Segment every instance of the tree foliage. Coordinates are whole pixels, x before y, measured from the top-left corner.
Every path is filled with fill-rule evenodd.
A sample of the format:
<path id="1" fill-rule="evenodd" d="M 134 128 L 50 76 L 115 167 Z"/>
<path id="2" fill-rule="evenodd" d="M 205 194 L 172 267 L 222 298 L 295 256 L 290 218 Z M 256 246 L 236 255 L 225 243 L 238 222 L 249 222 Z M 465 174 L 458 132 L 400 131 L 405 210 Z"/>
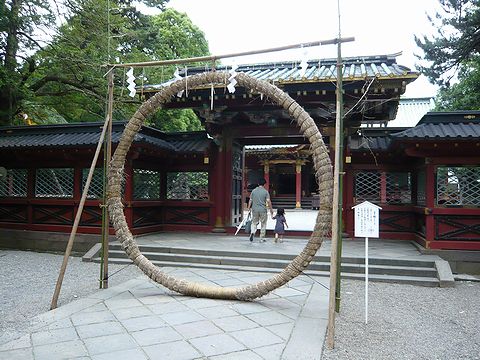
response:
<path id="1" fill-rule="evenodd" d="M 20 44 L 10 57 L 4 55 L 0 73 L 0 103 L 5 104 L 4 100 L 11 99 L 7 108 L 0 108 L 0 123 L 15 123 L 19 116 L 28 111 L 29 116 L 46 116 L 53 119 L 65 119 L 70 122 L 102 120 L 105 114 L 106 80 L 107 64 L 118 62 L 136 62 L 208 55 L 208 45 L 203 34 L 185 15 L 164 7 L 168 0 L 142 0 L 144 4 L 162 10 L 158 15 L 145 15 L 138 11 L 133 0 L 64 0 L 59 9 L 63 10 L 63 23 L 56 28 L 52 18 L 53 10 L 46 7 L 50 2 L 37 1 L 44 5 L 45 16 L 38 20 L 18 11 L 16 18 L 12 7 L 16 3 L 38 10 L 42 9 L 35 1 L 11 0 L 5 8 L 10 16 L 0 16 L 1 35 L 0 40 L 1 51 L 5 54 L 15 41 Z M 127 120 L 138 106 L 141 100 L 137 97 L 133 99 L 127 96 L 125 76 L 122 70 L 115 70 L 115 97 L 114 120 Z M 156 116 L 151 123 L 167 130 L 190 130 L 199 127 L 199 121 L 195 122 L 190 113 L 184 110 Z M 40 34 L 32 29 L 43 24 L 55 30 L 45 45 L 26 40 L 19 35 L 19 31 L 11 31 L 11 24 L 28 22 L 31 30 L 28 36 L 32 39 Z M 157 69 L 146 68 L 134 71 L 139 86 L 164 81 L 172 77 L 173 68 Z M 173 120 L 167 122 L 167 116 L 174 116 Z M 34 121 L 42 122 L 46 119 L 35 118 Z M 12 57 L 16 60 L 12 66 Z"/>
<path id="2" fill-rule="evenodd" d="M 28 90 L 23 86 L 28 79 L 28 70 L 35 65 L 30 54 L 42 46 L 40 41 L 34 34 L 35 30 L 40 31 L 45 31 L 47 27 L 54 25 L 54 14 L 50 7 L 49 2 L 41 0 L 26 1 L 22 0 L 11 0 L 7 1 L 2 1 L 0 6 L 0 124 L 5 124 L 9 122 L 18 111 L 17 105 L 28 96 Z"/>
<path id="3" fill-rule="evenodd" d="M 480 110 L 480 63 L 472 61 L 466 66 L 461 67 L 458 73 L 458 82 L 450 85 L 441 87 L 437 95 L 436 102 L 436 110 L 440 111 L 445 110 L 449 111 L 458 110 Z"/>
<path id="4" fill-rule="evenodd" d="M 480 75 L 480 0 L 438 0 L 442 9 L 429 19 L 436 32 L 433 37 L 422 36 L 416 38 L 417 45 L 423 50 L 422 62 L 420 69 L 432 82 L 438 84 L 440 88 L 437 100 L 437 110 L 480 109 L 480 96 L 478 95 Z"/>

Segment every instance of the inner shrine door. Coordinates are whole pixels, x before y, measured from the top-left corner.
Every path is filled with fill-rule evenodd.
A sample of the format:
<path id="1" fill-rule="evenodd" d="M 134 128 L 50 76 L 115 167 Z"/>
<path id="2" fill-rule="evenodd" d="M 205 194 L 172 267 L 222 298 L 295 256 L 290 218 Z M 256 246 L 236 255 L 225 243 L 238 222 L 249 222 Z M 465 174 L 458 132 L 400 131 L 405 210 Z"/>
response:
<path id="1" fill-rule="evenodd" d="M 231 213 L 231 219 L 232 225 L 237 225 L 241 222 L 242 216 L 243 207 L 242 201 L 242 197 L 243 165 L 244 160 L 243 147 L 237 143 L 233 143 L 232 150 L 232 190 Z"/>

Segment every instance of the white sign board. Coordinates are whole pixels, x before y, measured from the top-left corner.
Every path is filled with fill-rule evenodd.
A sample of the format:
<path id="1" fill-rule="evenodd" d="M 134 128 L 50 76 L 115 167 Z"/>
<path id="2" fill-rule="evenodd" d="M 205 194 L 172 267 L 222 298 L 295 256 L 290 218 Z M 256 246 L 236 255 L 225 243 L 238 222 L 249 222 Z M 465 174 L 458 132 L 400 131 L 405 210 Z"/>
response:
<path id="1" fill-rule="evenodd" d="M 355 224 L 354 235 L 355 237 L 378 238 L 379 236 L 379 211 L 381 207 L 367 201 L 353 207 L 354 211 L 354 226 Z"/>
<path id="2" fill-rule="evenodd" d="M 367 201 L 362 203 L 353 207 L 354 211 L 355 229 L 355 237 L 365 237 L 365 324 L 368 324 L 368 270 L 369 266 L 368 255 L 368 238 L 379 238 L 379 211 L 381 207 Z"/>

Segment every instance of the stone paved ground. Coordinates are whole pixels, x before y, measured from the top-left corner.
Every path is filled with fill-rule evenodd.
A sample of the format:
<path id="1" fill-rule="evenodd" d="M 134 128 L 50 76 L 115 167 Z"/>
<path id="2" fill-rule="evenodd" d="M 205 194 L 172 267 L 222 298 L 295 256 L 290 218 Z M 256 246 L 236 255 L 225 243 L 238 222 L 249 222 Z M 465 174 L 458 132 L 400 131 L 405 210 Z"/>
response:
<path id="1" fill-rule="evenodd" d="M 306 276 L 298 277 L 285 286 L 258 300 L 250 302 L 228 301 L 187 297 L 171 292 L 142 276 L 105 290 L 95 292 L 39 316 L 28 326 L 14 332 L 11 328 L 0 339 L 0 359 L 110 359 L 221 359 L 297 359 L 300 350 L 305 359 L 319 359 L 323 343 L 326 323 L 328 291 L 324 287 Z M 164 268 L 168 272 L 182 278 L 207 284 L 215 284 L 223 286 L 239 286 L 256 283 L 269 277 L 269 274 L 238 271 L 225 271 Z M 17 295 L 17 306 L 22 302 L 22 297 Z M 12 307 L 10 312 L 16 312 L 16 308 Z M 49 280 L 49 287 L 55 283 Z M 325 278 L 318 281 L 327 282 Z"/>

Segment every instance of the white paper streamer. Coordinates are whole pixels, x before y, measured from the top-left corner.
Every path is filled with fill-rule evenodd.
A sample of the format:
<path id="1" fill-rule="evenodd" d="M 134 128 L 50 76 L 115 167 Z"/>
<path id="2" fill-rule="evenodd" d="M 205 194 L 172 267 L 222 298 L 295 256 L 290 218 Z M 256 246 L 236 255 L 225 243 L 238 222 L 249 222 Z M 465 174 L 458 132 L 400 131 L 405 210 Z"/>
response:
<path id="1" fill-rule="evenodd" d="M 303 56 L 302 60 L 300 64 L 299 76 L 302 78 L 305 76 L 306 71 L 308 68 L 308 61 L 307 52 L 306 50 L 303 54 Z"/>
<path id="2" fill-rule="evenodd" d="M 175 80 L 179 80 L 184 79 L 180 76 L 179 72 L 179 70 L 177 67 L 174 73 Z M 185 91 L 182 90 L 177 93 L 177 97 L 181 97 L 183 96 L 183 92 Z"/>
<path id="3" fill-rule="evenodd" d="M 214 104 L 214 87 L 212 83 L 211 86 L 211 96 L 210 94 L 211 99 L 210 110 L 213 110 Z"/>
<path id="4" fill-rule="evenodd" d="M 135 77 L 133 74 L 133 69 L 132 67 L 127 71 L 126 76 L 127 74 L 127 81 L 128 85 L 127 88 L 130 92 L 129 95 L 130 97 L 134 97 L 136 93 L 136 89 L 135 88 L 136 86 L 135 81 Z"/>
<path id="5" fill-rule="evenodd" d="M 238 67 L 238 65 L 234 64 L 231 69 L 230 71 L 229 69 L 230 76 L 228 80 L 229 80 L 229 84 L 227 86 L 229 93 L 234 93 L 236 89 L 235 88 L 237 82 L 235 78 L 237 74 L 236 70 Z"/>

